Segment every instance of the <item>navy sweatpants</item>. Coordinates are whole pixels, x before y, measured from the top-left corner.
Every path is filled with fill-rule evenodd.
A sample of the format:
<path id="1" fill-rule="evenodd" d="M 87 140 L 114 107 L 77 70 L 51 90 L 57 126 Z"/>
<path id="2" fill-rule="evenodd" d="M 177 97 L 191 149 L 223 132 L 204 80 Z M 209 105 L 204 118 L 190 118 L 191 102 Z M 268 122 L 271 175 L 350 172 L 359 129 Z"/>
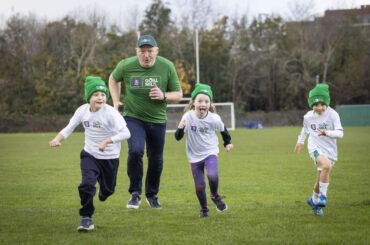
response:
<path id="1" fill-rule="evenodd" d="M 82 217 L 92 217 L 95 209 L 93 203 L 93 198 L 96 192 L 96 182 L 98 182 L 100 186 L 100 195 L 103 201 L 108 197 L 113 194 L 115 189 L 116 183 L 117 174 L 119 163 L 119 159 L 96 159 L 95 157 L 83 150 L 82 149 L 80 156 L 80 165 L 82 178 L 81 183 L 78 188 L 82 207 L 80 208 L 79 213 Z"/>
<path id="2" fill-rule="evenodd" d="M 127 173 L 130 180 L 129 193 L 138 192 L 140 195 L 142 192 L 143 162 L 144 148 L 146 143 L 146 152 L 148 160 L 148 166 L 145 181 L 145 196 L 150 197 L 155 196 L 159 193 L 160 179 L 163 167 L 163 153 L 165 141 L 166 124 L 151 123 L 142 121 L 135 118 L 125 116 L 127 126 L 131 133 L 131 137 L 127 140 L 128 144 Z"/>

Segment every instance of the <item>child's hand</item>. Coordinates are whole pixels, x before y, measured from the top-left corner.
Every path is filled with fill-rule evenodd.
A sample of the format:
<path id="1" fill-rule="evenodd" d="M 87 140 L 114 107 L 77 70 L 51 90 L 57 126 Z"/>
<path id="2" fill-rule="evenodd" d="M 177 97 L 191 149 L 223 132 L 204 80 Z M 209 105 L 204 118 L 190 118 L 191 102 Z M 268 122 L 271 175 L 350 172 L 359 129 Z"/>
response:
<path id="1" fill-rule="evenodd" d="M 324 131 L 318 130 L 319 134 L 319 136 L 327 136 L 327 135 L 326 131 Z"/>
<path id="2" fill-rule="evenodd" d="M 98 147 L 100 152 L 101 150 L 103 153 L 107 145 L 105 142 L 102 142 Z"/>
<path id="3" fill-rule="evenodd" d="M 54 147 L 56 147 L 61 146 L 61 142 L 64 140 L 64 136 L 60 133 L 58 133 L 56 137 L 49 142 L 49 146 Z"/>
<path id="4" fill-rule="evenodd" d="M 109 144 L 113 143 L 111 139 L 109 138 L 103 141 L 103 142 L 99 144 L 98 149 L 99 147 L 99 151 L 105 152 L 104 151 L 108 144 Z"/>
<path id="5" fill-rule="evenodd" d="M 61 142 L 59 140 L 55 139 L 54 139 L 49 142 L 49 146 L 54 147 L 56 147 L 61 146 Z"/>
<path id="6" fill-rule="evenodd" d="M 178 126 L 178 128 L 182 129 L 185 128 L 185 121 L 183 120 L 181 121 L 180 122 Z"/>
<path id="7" fill-rule="evenodd" d="M 107 143 L 105 139 L 100 145 L 99 143 L 98 149 L 99 147 L 99 151 L 104 152 L 105 148 L 107 147 Z"/>
<path id="8" fill-rule="evenodd" d="M 226 151 L 229 152 L 233 149 L 233 144 L 229 144 L 225 146 Z"/>
<path id="9" fill-rule="evenodd" d="M 294 152 L 299 153 L 300 153 L 301 150 L 303 146 L 303 144 L 297 143 L 295 146 Z"/>

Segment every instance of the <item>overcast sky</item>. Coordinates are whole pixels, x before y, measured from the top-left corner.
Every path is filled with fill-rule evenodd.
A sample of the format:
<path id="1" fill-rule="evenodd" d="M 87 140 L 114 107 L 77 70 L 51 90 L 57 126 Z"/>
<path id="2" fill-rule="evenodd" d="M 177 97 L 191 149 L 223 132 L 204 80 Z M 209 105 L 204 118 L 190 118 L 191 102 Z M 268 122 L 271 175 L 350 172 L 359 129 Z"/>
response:
<path id="1" fill-rule="evenodd" d="M 82 9 L 97 8 L 106 12 L 109 16 L 109 21 L 117 24 L 127 23 L 131 21 L 126 18 L 132 18 L 134 12 L 141 18 L 144 11 L 152 2 L 152 0 L 60 0 L 56 1 L 52 0 L 1 0 L 0 15 L 0 21 L 4 21 L 11 15 L 16 13 L 27 14 L 32 13 L 39 17 L 49 20 L 55 20 L 73 12 L 77 12 Z M 323 15 L 325 10 L 329 9 L 358 8 L 362 5 L 370 5 L 370 0 L 203 0 L 211 3 L 216 14 L 232 16 L 246 14 L 251 17 L 261 14 L 279 14 L 285 17 L 289 17 L 291 6 L 293 2 L 299 2 L 306 3 L 312 1 L 312 13 L 318 15 Z M 179 12 L 183 9 L 181 5 L 192 0 L 163 0 L 173 11 L 174 14 L 180 16 Z"/>

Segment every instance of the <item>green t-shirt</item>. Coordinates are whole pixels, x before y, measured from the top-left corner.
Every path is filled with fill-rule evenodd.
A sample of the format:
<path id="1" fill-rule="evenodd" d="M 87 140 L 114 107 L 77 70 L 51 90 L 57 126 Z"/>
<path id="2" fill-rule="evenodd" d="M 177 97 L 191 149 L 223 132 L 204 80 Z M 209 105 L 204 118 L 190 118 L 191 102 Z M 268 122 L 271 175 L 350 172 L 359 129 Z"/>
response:
<path id="1" fill-rule="evenodd" d="M 164 57 L 157 56 L 154 66 L 148 68 L 144 68 L 140 66 L 137 55 L 119 62 L 112 73 L 114 80 L 123 82 L 125 87 L 124 100 L 124 110 L 123 115 L 133 117 L 147 122 L 156 123 L 166 123 L 167 119 L 166 108 L 166 101 L 152 100 L 149 96 L 150 89 L 156 84 L 163 92 L 181 91 L 180 82 L 173 63 Z"/>

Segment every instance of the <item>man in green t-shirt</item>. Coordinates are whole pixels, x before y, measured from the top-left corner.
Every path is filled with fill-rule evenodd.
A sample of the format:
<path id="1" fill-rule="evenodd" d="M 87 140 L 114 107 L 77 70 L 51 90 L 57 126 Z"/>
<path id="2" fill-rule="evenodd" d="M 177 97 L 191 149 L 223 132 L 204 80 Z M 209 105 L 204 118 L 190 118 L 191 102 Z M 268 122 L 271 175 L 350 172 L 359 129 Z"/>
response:
<path id="1" fill-rule="evenodd" d="M 161 208 L 157 195 L 159 191 L 160 179 L 163 167 L 163 152 L 165 140 L 166 123 L 167 119 L 166 108 L 167 103 L 178 103 L 182 98 L 182 92 L 178 76 L 172 62 L 165 58 L 158 55 L 159 48 L 154 38 L 149 35 L 144 35 L 139 38 L 136 50 L 137 55 L 120 61 L 110 76 L 109 81 L 109 87 L 114 107 L 117 110 L 124 105 L 123 115 L 127 123 L 127 126 L 131 133 L 131 137 L 128 141 L 128 148 L 127 171 L 130 181 L 130 185 L 129 190 L 131 197 L 127 204 L 127 208 L 131 208 L 138 209 L 141 202 L 142 183 L 143 171 L 143 157 L 145 143 L 148 160 L 148 165 L 145 183 L 145 191 L 146 199 L 150 207 L 155 208 Z M 121 83 L 124 83 L 124 103 L 120 102 Z"/>

